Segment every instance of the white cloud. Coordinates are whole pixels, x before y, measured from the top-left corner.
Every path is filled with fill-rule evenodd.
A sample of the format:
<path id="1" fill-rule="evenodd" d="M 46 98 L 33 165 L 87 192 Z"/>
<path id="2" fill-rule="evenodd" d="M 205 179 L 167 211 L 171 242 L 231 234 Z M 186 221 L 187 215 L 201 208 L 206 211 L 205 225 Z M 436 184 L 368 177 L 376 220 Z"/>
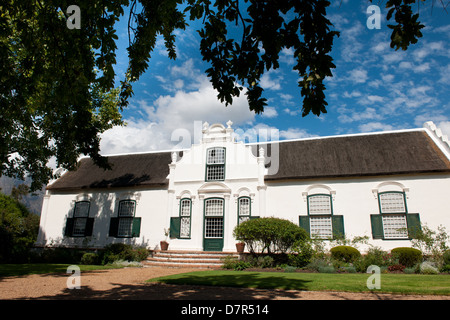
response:
<path id="1" fill-rule="evenodd" d="M 368 123 L 359 125 L 358 127 L 361 132 L 367 132 L 382 131 L 386 131 L 393 130 L 393 126 L 388 124 L 384 124 L 380 122 L 370 122 Z"/>
<path id="2" fill-rule="evenodd" d="M 379 120 L 383 119 L 383 115 L 374 108 L 368 107 L 361 111 L 354 110 L 350 110 L 344 107 L 340 107 L 338 111 L 340 112 L 340 116 L 339 114 L 338 119 L 341 123 L 349 123 L 362 121 L 369 120 Z"/>
<path id="3" fill-rule="evenodd" d="M 443 42 L 442 41 L 439 41 L 435 42 L 423 42 L 422 47 L 413 51 L 412 55 L 416 61 L 420 61 L 432 54 L 446 54 L 445 46 Z"/>
<path id="4" fill-rule="evenodd" d="M 366 82 L 368 78 L 368 74 L 366 70 L 359 68 L 357 69 L 356 69 L 349 71 L 349 80 L 355 83 L 364 83 Z"/>
<path id="5" fill-rule="evenodd" d="M 314 137 L 317 135 L 312 135 L 307 132 L 306 130 L 297 128 L 289 128 L 286 130 L 281 130 L 279 133 L 281 139 L 285 139 L 289 140 L 294 139 L 298 139 L 305 138 Z"/>
<path id="6" fill-rule="evenodd" d="M 173 94 L 158 97 L 152 104 L 145 101 L 138 101 L 139 107 L 145 115 L 138 120 L 131 120 L 125 119 L 128 124 L 126 127 L 115 127 L 102 134 L 101 147 L 102 154 L 138 152 L 153 150 L 169 149 L 175 146 L 180 147 L 187 147 L 199 141 L 194 141 L 194 127 L 195 121 L 214 123 L 225 123 L 229 120 L 233 121 L 233 127 L 252 123 L 255 117 L 254 112 L 250 112 L 245 94 L 241 93 L 240 97 L 234 99 L 233 104 L 226 107 L 217 98 L 217 91 L 213 89 L 208 80 L 204 77 L 200 87 L 193 91 L 178 90 Z M 175 141 L 170 141 L 173 133 Z M 269 110 L 269 114 L 273 115 L 273 111 Z M 181 134 L 183 138 L 178 139 Z"/>
<path id="7" fill-rule="evenodd" d="M 443 134 L 450 138 L 450 121 L 442 121 L 437 124 L 438 129 L 439 128 L 440 128 Z"/>
<path id="8" fill-rule="evenodd" d="M 287 65 L 291 66 L 295 64 L 296 62 L 295 58 L 294 57 L 294 52 L 293 48 L 283 48 L 279 57 L 280 62 L 286 63 Z"/>
<path id="9" fill-rule="evenodd" d="M 275 107 L 266 107 L 265 106 L 264 111 L 261 116 L 264 118 L 274 118 L 278 116 L 278 114 Z"/>
<path id="10" fill-rule="evenodd" d="M 271 75 L 278 73 L 277 71 L 270 70 L 267 72 L 265 72 L 261 78 L 260 83 L 261 87 L 265 90 L 267 89 L 276 90 L 280 90 L 281 88 L 281 82 L 283 79 L 283 77 L 279 75 L 274 79 Z"/>

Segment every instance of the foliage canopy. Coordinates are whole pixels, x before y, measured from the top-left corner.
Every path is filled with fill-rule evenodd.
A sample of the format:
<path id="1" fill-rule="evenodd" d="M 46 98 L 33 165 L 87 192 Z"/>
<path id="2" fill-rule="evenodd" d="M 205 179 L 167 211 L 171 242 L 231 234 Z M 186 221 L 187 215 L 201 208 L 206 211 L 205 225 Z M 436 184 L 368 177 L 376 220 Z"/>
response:
<path id="1" fill-rule="evenodd" d="M 132 86 L 146 70 L 158 36 L 163 37 L 169 58 L 175 59 L 175 30 L 185 30 L 189 21 L 200 20 L 203 26 L 198 32 L 201 38 L 200 49 L 203 59 L 212 65 L 206 72 L 221 101 L 229 104 L 244 91 L 251 110 L 261 114 L 266 103 L 260 81 L 265 71 L 278 68 L 281 49 L 291 49 L 296 62 L 293 68 L 298 74 L 298 84 L 302 97 L 302 115 L 326 113 L 326 107 L 324 79 L 332 76 L 333 60 L 330 55 L 334 40 L 339 34 L 327 18 L 327 12 L 330 2 L 325 0 L 273 0 L 269 1 L 249 0 L 80 0 L 76 1 L 58 0 L 35 0 L 31 1 L 3 0 L 0 9 L 0 152 L 1 174 L 23 178 L 27 174 L 33 178 L 32 191 L 52 178 L 52 171 L 47 165 L 50 158 L 55 157 L 57 166 L 74 170 L 79 154 L 89 155 L 100 167 L 109 168 L 107 160 L 100 155 L 99 134 L 113 126 L 123 124 L 120 113 L 133 94 Z M 421 36 L 422 25 L 412 10 L 412 6 L 425 0 L 388 0 L 385 5 L 389 9 L 387 20 L 396 20 L 392 25 L 391 47 L 405 50 Z M 130 11 L 128 19 L 128 69 L 119 86 L 115 87 L 116 40 L 118 39 L 116 25 L 127 7 Z M 81 15 L 80 29 L 67 28 L 68 7 L 74 4 L 79 7 Z M 232 28 L 240 30 L 238 38 L 233 38 Z"/>

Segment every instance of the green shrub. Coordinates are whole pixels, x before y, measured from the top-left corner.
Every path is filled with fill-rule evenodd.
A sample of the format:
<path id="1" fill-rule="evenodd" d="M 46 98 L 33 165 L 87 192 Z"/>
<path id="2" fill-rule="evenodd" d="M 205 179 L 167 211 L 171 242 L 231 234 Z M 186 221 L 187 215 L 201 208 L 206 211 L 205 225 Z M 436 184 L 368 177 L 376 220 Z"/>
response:
<path id="1" fill-rule="evenodd" d="M 415 272 L 415 267 L 411 267 L 410 268 L 406 268 L 402 271 L 406 274 L 414 274 Z"/>
<path id="2" fill-rule="evenodd" d="M 335 273 L 335 270 L 333 266 L 321 266 L 323 267 L 319 267 L 318 270 L 319 273 Z"/>
<path id="3" fill-rule="evenodd" d="M 396 259 L 398 259 L 398 263 L 407 267 L 411 267 L 418 263 L 422 262 L 422 252 L 419 250 L 414 248 L 404 247 L 400 247 L 398 248 L 392 249 L 391 252 L 392 256 Z"/>
<path id="4" fill-rule="evenodd" d="M 293 266 L 288 265 L 284 267 L 284 272 L 289 273 L 296 272 L 297 268 L 294 266 Z"/>
<path id="5" fill-rule="evenodd" d="M 95 253 L 85 253 L 81 258 L 81 264 L 86 265 L 94 265 L 99 264 L 100 260 L 99 255 Z"/>
<path id="6" fill-rule="evenodd" d="M 221 259 L 223 264 L 222 263 L 222 268 L 225 269 L 234 269 L 235 266 L 238 260 L 238 258 L 231 255 L 229 255 Z"/>
<path id="7" fill-rule="evenodd" d="M 309 241 L 301 240 L 302 241 L 298 241 L 293 245 L 291 249 L 293 253 L 288 254 L 288 260 L 289 264 L 298 268 L 300 268 L 304 267 L 310 263 L 312 258 L 314 254 L 314 250 L 311 243 Z"/>
<path id="8" fill-rule="evenodd" d="M 448 264 L 444 265 L 441 269 L 441 272 L 445 272 L 450 273 L 450 264 Z"/>
<path id="9" fill-rule="evenodd" d="M 313 271 L 319 272 L 320 267 L 321 268 L 328 267 L 330 266 L 329 262 L 325 259 L 315 258 L 317 259 L 312 259 L 312 260 L 306 267 L 306 269 Z"/>
<path id="10" fill-rule="evenodd" d="M 355 267 L 353 266 L 346 266 L 348 267 L 344 267 L 342 268 L 344 272 L 351 273 L 355 273 L 357 272 Z"/>
<path id="11" fill-rule="evenodd" d="M 101 257 L 102 264 L 114 263 L 112 262 L 122 260 L 129 261 L 141 261 L 146 259 L 148 255 L 148 250 L 144 248 L 138 248 L 134 249 L 131 245 L 119 243 L 115 243 L 117 244 L 112 244 L 108 245 L 104 248 Z"/>
<path id="12" fill-rule="evenodd" d="M 302 240 L 306 240 L 308 236 L 305 230 L 288 220 L 271 217 L 263 218 L 251 219 L 240 224 L 234 229 L 233 234 L 236 239 L 245 242 L 248 249 L 253 254 L 259 250 L 263 254 L 267 249 L 267 253 L 277 252 L 284 253 L 292 247 L 296 241 Z"/>
<path id="13" fill-rule="evenodd" d="M 336 260 L 341 261 L 348 263 L 355 261 L 355 260 L 361 256 L 360 252 L 355 248 L 348 246 L 338 246 L 331 249 L 330 248 L 331 256 L 332 258 Z"/>
<path id="14" fill-rule="evenodd" d="M 442 258 L 443 257 L 444 266 L 445 265 L 450 265 L 450 250 L 446 250 L 443 254 Z"/>

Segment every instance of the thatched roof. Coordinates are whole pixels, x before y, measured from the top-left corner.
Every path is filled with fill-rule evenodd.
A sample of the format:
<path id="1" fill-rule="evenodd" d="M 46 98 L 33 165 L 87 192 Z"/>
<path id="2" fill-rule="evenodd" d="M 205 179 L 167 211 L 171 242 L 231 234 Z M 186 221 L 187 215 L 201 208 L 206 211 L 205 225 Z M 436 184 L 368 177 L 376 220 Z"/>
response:
<path id="1" fill-rule="evenodd" d="M 112 167 L 112 170 L 105 170 L 96 166 L 90 158 L 84 158 L 80 160 L 77 170 L 68 172 L 46 188 L 50 190 L 65 189 L 109 188 L 140 186 L 147 186 L 151 187 L 166 186 L 168 182 L 166 179 L 169 173 L 169 169 L 168 165 L 171 161 L 171 156 L 170 152 L 165 152 L 161 153 L 133 154 L 108 157 L 108 161 Z"/>
<path id="2" fill-rule="evenodd" d="M 344 177 L 445 172 L 450 173 L 450 162 L 424 130 L 335 137 L 276 142 L 279 147 L 279 168 L 277 173 L 265 177 L 266 181 L 293 179 Z M 115 156 L 109 156 L 109 161 L 112 166 L 112 170 L 104 170 L 94 165 L 91 159 L 85 158 L 80 161 L 78 170 L 68 172 L 46 189 L 53 190 L 99 188 L 134 187 L 134 186 L 167 187 L 169 170 L 168 165 L 171 161 L 170 151 L 159 153 L 134 154 Z M 258 145 L 252 145 L 253 150 L 256 155 Z"/>
<path id="3" fill-rule="evenodd" d="M 336 177 L 365 176 L 442 172 L 450 172 L 450 162 L 425 131 L 410 131 L 402 132 L 334 137 L 327 138 L 309 139 L 279 143 L 279 171 L 275 174 L 266 176 L 264 180 L 298 179 Z"/>

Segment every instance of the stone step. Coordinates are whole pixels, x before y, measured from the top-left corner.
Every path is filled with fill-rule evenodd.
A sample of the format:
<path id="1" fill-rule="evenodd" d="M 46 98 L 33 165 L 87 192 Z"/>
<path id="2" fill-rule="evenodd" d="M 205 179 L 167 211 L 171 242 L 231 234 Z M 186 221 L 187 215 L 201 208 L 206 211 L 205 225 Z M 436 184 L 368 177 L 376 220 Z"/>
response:
<path id="1" fill-rule="evenodd" d="M 193 251 L 177 251 L 173 250 L 167 251 L 156 250 L 151 252 L 151 253 L 144 263 L 147 266 L 181 267 L 202 268 L 212 268 L 216 269 L 221 267 L 223 263 L 221 259 L 225 258 L 227 256 L 231 255 L 235 257 L 239 257 L 238 253 L 234 252 L 215 252 Z"/>

